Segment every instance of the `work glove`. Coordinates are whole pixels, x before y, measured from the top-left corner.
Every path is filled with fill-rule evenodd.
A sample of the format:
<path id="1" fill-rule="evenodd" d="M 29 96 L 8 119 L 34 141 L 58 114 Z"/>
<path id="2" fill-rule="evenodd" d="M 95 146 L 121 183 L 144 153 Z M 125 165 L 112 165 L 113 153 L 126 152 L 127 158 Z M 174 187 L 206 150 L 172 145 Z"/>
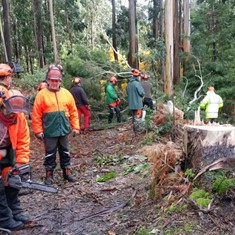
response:
<path id="1" fill-rule="evenodd" d="M 72 132 L 72 136 L 74 137 L 80 134 L 80 131 L 75 129 L 73 129 Z"/>
<path id="2" fill-rule="evenodd" d="M 39 138 L 38 139 L 43 141 L 44 139 L 44 133 L 42 132 L 34 135 L 37 137 L 35 138 Z"/>

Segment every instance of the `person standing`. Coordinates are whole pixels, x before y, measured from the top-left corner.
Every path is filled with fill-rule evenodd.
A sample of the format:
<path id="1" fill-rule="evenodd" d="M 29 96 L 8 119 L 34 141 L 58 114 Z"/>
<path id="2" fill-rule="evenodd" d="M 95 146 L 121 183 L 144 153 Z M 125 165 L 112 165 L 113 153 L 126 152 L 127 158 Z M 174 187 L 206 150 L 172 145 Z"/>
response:
<path id="1" fill-rule="evenodd" d="M 215 90 L 213 86 L 209 86 L 208 89 L 207 93 L 203 100 L 200 103 L 200 108 L 205 110 L 205 123 L 207 124 L 208 122 L 213 123 L 218 117 L 218 115 L 219 109 L 223 107 L 223 101 L 221 97 L 217 94 L 216 95 Z"/>
<path id="2" fill-rule="evenodd" d="M 62 72 L 59 67 L 51 64 L 46 75 L 48 86 L 40 91 L 38 93 L 35 99 L 32 116 L 32 127 L 36 137 L 44 142 L 45 146 L 45 157 L 44 164 L 46 171 L 45 184 L 53 184 L 54 181 L 53 174 L 57 164 L 56 161 L 56 154 L 58 149 L 60 160 L 60 165 L 63 172 L 63 178 L 71 183 L 77 180 L 71 175 L 71 159 L 69 149 L 68 135 L 72 132 L 73 136 L 80 134 L 80 129 L 77 110 L 73 96 L 69 91 L 61 87 L 62 79 Z"/>
<path id="3" fill-rule="evenodd" d="M 144 96 L 145 95 L 144 90 L 139 80 L 140 72 L 138 69 L 133 69 L 132 72 L 132 78 L 131 76 L 128 80 L 128 83 L 126 89 L 127 94 L 128 98 L 128 104 L 129 108 L 132 112 L 133 128 L 134 131 L 138 131 L 137 125 L 138 121 L 141 117 L 142 113 L 143 103 L 142 101 Z"/>
<path id="4" fill-rule="evenodd" d="M 112 120 L 115 113 L 116 113 L 117 118 L 117 122 L 121 124 L 122 118 L 120 106 L 121 102 L 116 91 L 115 87 L 117 84 L 117 78 L 113 76 L 114 77 L 110 77 L 107 85 L 105 89 L 106 97 L 106 104 L 107 104 L 109 108 L 108 123 L 112 123 Z"/>
<path id="5" fill-rule="evenodd" d="M 144 74 L 142 75 L 141 76 L 141 84 L 143 88 L 145 93 L 143 101 L 143 106 L 145 106 L 145 105 L 151 109 L 152 111 L 153 109 L 153 105 L 152 96 L 151 91 L 152 93 L 152 85 L 150 81 L 150 75 Z"/>
<path id="6" fill-rule="evenodd" d="M 28 123 L 24 113 L 29 113 L 29 102 L 18 90 L 9 90 L 12 80 L 14 70 L 8 64 L 0 64 L 0 227 L 7 229 L 14 230 L 20 229 L 24 223 L 31 221 L 28 215 L 24 214 L 20 204 L 19 196 L 19 190 L 8 185 L 7 180 L 7 176 L 9 172 L 13 167 L 17 167 L 29 163 L 30 149 L 29 151 L 30 137 Z"/>
<path id="7" fill-rule="evenodd" d="M 86 93 L 82 87 L 81 86 L 81 78 L 79 77 L 75 77 L 72 81 L 73 85 L 70 91 L 74 98 L 76 105 L 78 113 L 78 115 L 80 123 L 80 127 L 82 127 L 82 122 L 81 124 L 82 116 L 83 114 L 84 118 L 84 131 L 88 131 L 90 127 L 90 107 Z"/>

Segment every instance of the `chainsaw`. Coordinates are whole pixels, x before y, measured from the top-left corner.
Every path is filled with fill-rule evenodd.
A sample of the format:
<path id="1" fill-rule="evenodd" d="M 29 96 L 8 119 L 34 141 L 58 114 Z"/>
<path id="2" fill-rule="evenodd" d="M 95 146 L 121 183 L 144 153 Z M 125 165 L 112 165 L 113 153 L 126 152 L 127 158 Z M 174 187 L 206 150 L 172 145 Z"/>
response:
<path id="1" fill-rule="evenodd" d="M 37 183 L 31 181 L 31 175 L 32 169 L 30 165 L 31 164 L 25 164 L 19 167 L 14 167 L 8 172 L 7 179 L 8 185 L 19 190 L 22 188 L 32 189 L 35 190 L 42 191 L 50 193 L 57 193 L 58 191 L 58 189 L 54 187 L 43 184 Z"/>

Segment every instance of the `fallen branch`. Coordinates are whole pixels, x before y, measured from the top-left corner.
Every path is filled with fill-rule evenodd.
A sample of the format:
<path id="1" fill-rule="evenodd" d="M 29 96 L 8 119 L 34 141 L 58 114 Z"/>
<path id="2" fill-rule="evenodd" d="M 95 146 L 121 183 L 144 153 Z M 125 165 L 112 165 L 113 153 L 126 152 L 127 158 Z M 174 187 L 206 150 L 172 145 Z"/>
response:
<path id="1" fill-rule="evenodd" d="M 218 170 L 218 169 L 227 168 L 229 167 L 234 168 L 235 166 L 235 158 L 233 157 L 229 157 L 231 158 L 223 158 L 219 159 L 211 164 L 205 167 L 197 174 L 193 180 L 195 181 L 198 177 L 207 171 Z"/>

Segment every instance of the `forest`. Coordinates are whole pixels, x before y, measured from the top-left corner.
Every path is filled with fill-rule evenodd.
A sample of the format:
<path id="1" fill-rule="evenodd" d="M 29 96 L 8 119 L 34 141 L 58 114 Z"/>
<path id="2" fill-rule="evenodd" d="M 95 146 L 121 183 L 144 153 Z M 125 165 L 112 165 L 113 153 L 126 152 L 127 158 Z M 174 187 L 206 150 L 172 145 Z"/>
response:
<path id="1" fill-rule="evenodd" d="M 13 77 L 13 87 L 18 89 L 29 98 L 36 94 L 39 83 L 45 80 L 47 70 L 51 64 L 59 64 L 63 66 L 63 87 L 70 89 L 73 77 L 80 77 L 91 108 L 91 129 L 87 132 L 82 131 L 78 137 L 69 136 L 70 148 L 72 160 L 72 172 L 78 181 L 73 184 L 61 180 L 61 168 L 55 168 L 55 185 L 59 193 L 53 194 L 23 189 L 20 199 L 23 209 L 31 215 L 32 221 L 21 230 L 13 232 L 14 235 L 44 234 L 85 235 L 182 235 L 195 234 L 226 235 L 235 234 L 235 209 L 234 149 L 235 97 L 234 93 L 235 79 L 235 0 L 2 0 L 0 26 L 1 34 L 0 63 L 13 62 L 23 69 Z M 150 75 L 150 80 L 153 86 L 152 94 L 156 109 L 152 112 L 148 110 L 139 134 L 133 132 L 127 98 L 126 87 L 133 68 L 139 69 L 142 74 Z M 208 86 L 214 86 L 216 93 L 222 97 L 224 105 L 219 113 L 218 122 L 215 126 L 195 126 L 190 129 L 200 102 L 206 94 Z M 105 103 L 105 86 L 111 75 L 118 79 L 117 91 L 121 101 L 123 122 L 107 124 L 108 107 Z M 31 129 L 31 120 L 29 115 L 28 120 L 30 128 L 30 155 L 34 181 L 42 184 L 44 177 L 43 158 L 44 146 L 36 138 Z M 173 111 L 169 113 L 167 108 L 170 103 L 174 106 Z M 200 119 L 205 115 L 201 109 Z"/>
<path id="2" fill-rule="evenodd" d="M 121 84 L 130 74 L 131 68 L 139 68 L 141 72 L 150 74 L 154 89 L 154 99 L 158 102 L 165 99 L 173 99 L 176 106 L 183 110 L 194 110 L 200 100 L 205 94 L 208 85 L 214 85 L 217 92 L 224 100 L 224 106 L 221 118 L 221 122 L 234 122 L 234 94 L 233 90 L 234 82 L 234 1 L 228 0 L 211 0 L 207 1 L 199 0 L 165 0 L 140 1 L 132 0 L 86 0 L 67 0 L 63 1 L 41 0 L 28 1 L 18 0 L 2 0 L 1 31 L 2 46 L 0 50 L 0 57 L 2 62 L 11 61 L 18 63 L 24 68 L 24 73 L 19 74 L 19 80 L 28 90 L 32 90 L 44 77 L 45 72 L 49 65 L 55 63 L 62 63 L 65 73 L 63 85 L 68 88 L 71 84 L 72 76 L 79 76 L 84 78 L 84 86 L 87 90 L 89 97 L 102 100 L 102 91 L 102 82 L 112 75 L 117 76 Z M 192 118 L 189 113 L 187 118 Z"/>

